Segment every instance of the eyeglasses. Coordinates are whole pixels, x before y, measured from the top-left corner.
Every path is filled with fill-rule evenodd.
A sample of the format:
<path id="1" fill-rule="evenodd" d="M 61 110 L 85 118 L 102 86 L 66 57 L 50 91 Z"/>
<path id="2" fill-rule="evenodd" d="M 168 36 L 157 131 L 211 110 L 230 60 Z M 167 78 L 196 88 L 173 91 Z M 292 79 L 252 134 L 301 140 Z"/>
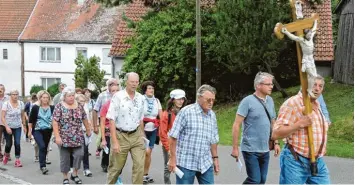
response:
<path id="1" fill-rule="evenodd" d="M 260 84 L 268 86 L 274 86 L 274 84 L 272 83 L 260 83 Z"/>
<path id="2" fill-rule="evenodd" d="M 204 100 L 211 104 L 212 102 L 213 104 L 216 100 L 213 98 L 206 98 L 202 96 L 200 96 L 204 98 Z"/>
<path id="3" fill-rule="evenodd" d="M 18 96 L 18 94 L 9 94 L 11 95 Z"/>

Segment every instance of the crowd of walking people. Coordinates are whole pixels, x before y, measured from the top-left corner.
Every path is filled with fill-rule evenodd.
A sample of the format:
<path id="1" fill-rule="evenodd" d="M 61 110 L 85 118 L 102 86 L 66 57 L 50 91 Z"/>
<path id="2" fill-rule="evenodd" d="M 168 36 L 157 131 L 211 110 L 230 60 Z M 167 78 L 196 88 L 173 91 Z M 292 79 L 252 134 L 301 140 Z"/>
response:
<path id="1" fill-rule="evenodd" d="M 196 102 L 188 105 L 185 90 L 175 89 L 171 91 L 164 111 L 160 100 L 155 97 L 155 84 L 151 81 L 145 81 L 139 87 L 139 74 L 132 72 L 126 74 L 124 81 L 125 88 L 121 90 L 117 80 L 113 78 L 106 81 L 107 89 L 99 95 L 96 101 L 91 98 L 91 90 L 71 87 L 64 84 L 59 85 L 59 92 L 52 100 L 50 95 L 45 89 L 31 95 L 26 104 L 19 100 L 19 90 L 11 90 L 6 94 L 5 85 L 0 84 L 0 142 L 4 138 L 5 148 L 0 147 L 0 161 L 5 165 L 11 164 L 11 149 L 13 144 L 15 149 L 13 166 L 22 168 L 21 158 L 21 133 L 25 133 L 26 139 L 34 145 L 34 160 L 38 163 L 42 174 L 47 175 L 49 171 L 47 165 L 52 163 L 48 158 L 48 153 L 51 149 L 50 141 L 56 143 L 59 149 L 60 171 L 63 175 L 62 184 L 69 184 L 70 180 L 77 184 L 83 184 L 79 174 L 83 162 L 83 175 L 91 178 L 89 145 L 96 144 L 95 156 L 101 156 L 101 170 L 107 173 L 107 184 L 118 183 L 129 153 L 133 161 L 132 174 L 132 184 L 145 184 L 154 183 L 155 179 L 149 173 L 155 144 L 161 144 L 163 153 L 161 158 L 164 163 L 164 170 L 161 177 L 165 184 L 171 184 L 171 172 L 181 171 L 183 175 L 176 175 L 176 184 L 194 184 L 195 177 L 200 184 L 214 184 L 214 176 L 220 172 L 218 149 L 219 136 L 217 119 L 213 109 L 217 92 L 215 88 L 209 85 L 203 85 L 196 91 Z M 326 149 L 327 131 L 331 122 L 322 95 L 325 83 L 323 77 L 316 76 L 312 92 L 315 97 L 311 97 L 312 111 L 310 115 L 303 115 L 304 106 L 301 92 L 285 101 L 277 114 L 271 94 L 273 87 L 273 75 L 263 72 L 258 72 L 254 81 L 255 92 L 242 100 L 238 106 L 232 130 L 233 134 L 233 148 L 231 154 L 237 161 L 243 156 L 248 177 L 242 184 L 266 184 L 271 150 L 274 150 L 274 157 L 280 156 L 280 184 L 330 184 L 329 172 L 323 159 Z M 313 125 L 314 144 L 317 157 L 318 175 L 310 174 L 310 155 L 306 129 L 308 125 Z M 286 145 L 281 150 L 280 143 L 283 138 Z M 92 142 L 92 134 L 97 134 L 97 141 Z M 239 144 L 240 132 L 242 138 Z M 141 92 L 136 91 L 140 88 Z"/>

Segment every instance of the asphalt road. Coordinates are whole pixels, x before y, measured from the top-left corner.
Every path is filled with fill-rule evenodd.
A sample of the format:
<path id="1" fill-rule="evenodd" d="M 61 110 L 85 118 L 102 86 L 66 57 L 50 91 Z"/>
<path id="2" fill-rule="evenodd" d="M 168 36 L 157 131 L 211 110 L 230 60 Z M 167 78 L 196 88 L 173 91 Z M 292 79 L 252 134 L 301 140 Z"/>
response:
<path id="1" fill-rule="evenodd" d="M 60 172 L 58 147 L 54 144 L 52 146 L 53 150 L 49 153 L 49 157 L 53 164 L 47 166 L 49 170 L 49 175 L 42 175 L 39 169 L 39 164 L 34 162 L 34 153 L 32 145 L 29 143 L 22 141 L 22 155 L 21 159 L 23 164 L 23 168 L 14 168 L 14 160 L 10 161 L 7 165 L 0 164 L 0 184 L 62 184 L 62 175 Z M 230 157 L 231 147 L 229 146 L 219 146 L 218 149 L 221 171 L 218 176 L 215 177 L 215 184 L 241 184 L 246 177 L 246 174 L 244 166 L 241 172 L 238 171 L 235 160 Z M 328 166 L 330 172 L 332 184 L 354 184 L 354 160 L 334 157 L 325 157 L 325 160 Z M 92 154 L 90 157 L 90 169 L 93 173 L 93 177 L 84 177 L 81 170 L 79 176 L 85 184 L 106 184 L 106 173 L 102 172 L 100 165 L 100 159 L 95 157 L 95 147 L 93 143 L 90 147 L 90 151 Z M 152 164 L 149 175 L 155 179 L 155 184 L 163 184 L 163 156 L 161 146 L 156 145 L 153 151 Z M 279 172 L 279 158 L 271 157 L 267 182 L 267 184 L 278 184 Z M 122 179 L 124 184 L 130 184 L 131 182 L 132 162 L 129 156 L 127 162 L 122 174 Z M 175 183 L 175 175 L 171 174 L 172 183 Z M 13 147 L 12 152 L 12 159 L 14 154 Z M 71 180 L 70 184 L 75 184 Z"/>

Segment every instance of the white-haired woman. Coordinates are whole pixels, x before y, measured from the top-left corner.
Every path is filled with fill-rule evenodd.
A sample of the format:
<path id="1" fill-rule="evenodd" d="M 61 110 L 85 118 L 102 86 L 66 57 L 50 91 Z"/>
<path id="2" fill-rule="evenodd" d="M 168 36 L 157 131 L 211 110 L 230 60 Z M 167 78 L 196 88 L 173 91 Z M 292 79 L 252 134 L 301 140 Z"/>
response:
<path id="1" fill-rule="evenodd" d="M 19 92 L 17 90 L 13 90 L 11 91 L 10 92 L 10 96 L 9 100 L 4 103 L 2 107 L 2 111 L 1 118 L 6 130 L 4 134 L 6 141 L 5 152 L 3 160 L 3 164 L 6 165 L 8 162 L 13 142 L 13 138 L 14 138 L 15 144 L 15 156 L 16 158 L 15 163 L 15 167 L 22 167 L 22 165 L 20 159 L 21 149 L 20 145 L 21 135 L 21 127 L 24 131 L 25 134 L 26 132 L 26 124 L 24 108 L 24 103 L 19 100 L 18 99 Z"/>
<path id="2" fill-rule="evenodd" d="M 62 92 L 61 102 L 56 105 L 54 110 L 53 117 L 53 130 L 56 144 L 59 146 L 60 156 L 60 167 L 63 174 L 63 184 L 69 184 L 68 175 L 70 168 L 70 156 L 73 155 L 73 172 L 71 175 L 71 179 L 77 184 L 82 184 L 81 180 L 78 176 L 78 172 L 84 153 L 83 145 L 85 144 L 84 135 L 82 127 L 82 124 L 84 124 L 86 131 L 86 135 L 90 137 L 91 133 L 86 113 L 83 106 L 79 105 L 75 98 L 75 92 L 74 88 L 70 87 L 66 87 Z"/>
<path id="3" fill-rule="evenodd" d="M 52 115 L 54 110 L 54 106 L 50 105 L 50 95 L 46 90 L 42 90 L 37 93 L 38 103 L 34 104 L 30 113 L 29 122 L 28 126 L 29 130 L 28 135 L 31 139 L 33 134 L 33 136 L 39 149 L 39 157 L 40 169 L 44 175 L 48 173 L 48 170 L 46 166 L 47 149 L 49 144 L 52 133 L 53 128 L 52 127 Z"/>

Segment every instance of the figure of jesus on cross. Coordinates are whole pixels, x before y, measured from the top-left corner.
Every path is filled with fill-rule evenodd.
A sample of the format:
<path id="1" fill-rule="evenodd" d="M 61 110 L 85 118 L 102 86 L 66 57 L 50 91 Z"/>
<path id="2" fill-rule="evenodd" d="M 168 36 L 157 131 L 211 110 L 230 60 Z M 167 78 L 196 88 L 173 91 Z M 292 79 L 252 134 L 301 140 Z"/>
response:
<path id="1" fill-rule="evenodd" d="M 304 32 L 305 36 L 304 37 L 296 36 L 288 31 L 284 26 L 281 31 L 281 32 L 288 36 L 290 39 L 300 43 L 300 44 L 302 51 L 303 56 L 302 57 L 302 69 L 301 67 L 302 72 L 306 72 L 308 76 L 308 86 L 307 90 L 308 94 L 312 97 L 316 97 L 315 96 L 312 92 L 312 88 L 314 83 L 314 80 L 317 75 L 317 72 L 314 60 L 313 54 L 314 48 L 314 44 L 313 39 L 316 32 L 317 26 L 317 19 L 316 21 L 315 19 L 314 24 L 312 29 L 305 29 Z"/>

